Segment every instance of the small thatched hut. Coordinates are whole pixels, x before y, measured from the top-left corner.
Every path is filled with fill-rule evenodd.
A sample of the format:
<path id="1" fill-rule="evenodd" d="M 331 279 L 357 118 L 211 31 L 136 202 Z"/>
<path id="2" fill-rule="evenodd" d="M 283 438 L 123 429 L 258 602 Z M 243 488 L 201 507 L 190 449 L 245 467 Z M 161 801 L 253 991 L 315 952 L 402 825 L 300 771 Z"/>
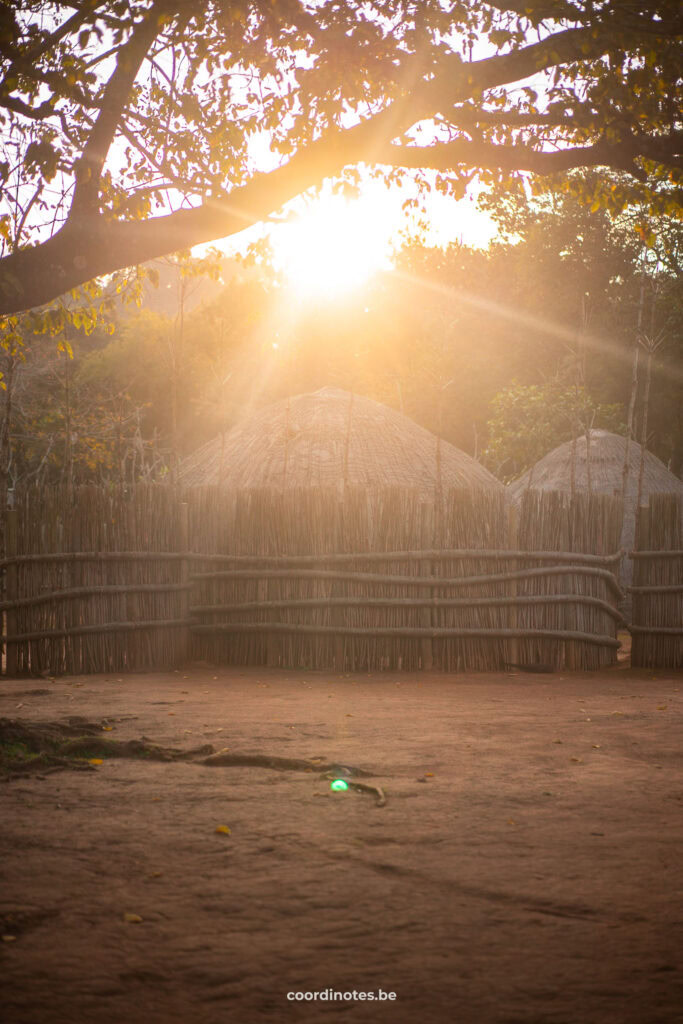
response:
<path id="1" fill-rule="evenodd" d="M 526 490 L 533 489 L 571 493 L 573 478 L 576 491 L 622 496 L 623 474 L 627 442 L 625 437 L 603 430 L 592 430 L 588 442 L 586 436 L 562 444 L 542 458 L 529 470 L 508 486 L 508 494 L 514 504 L 519 505 Z M 635 524 L 641 457 L 644 453 L 641 503 L 646 504 L 651 493 L 673 493 L 683 496 L 683 482 L 673 475 L 656 456 L 641 447 L 636 441 L 629 443 L 629 465 L 624 502 L 624 516 L 621 545 L 627 552 L 634 548 Z M 621 577 L 625 583 L 631 583 L 631 560 L 624 560 Z"/>
<path id="2" fill-rule="evenodd" d="M 441 440 L 400 413 L 370 399 L 327 386 L 313 393 L 294 396 L 263 408 L 232 428 L 225 436 L 211 440 L 180 463 L 179 479 L 187 487 L 216 483 L 233 490 L 257 488 L 317 488 L 344 484 L 367 487 L 404 487 L 432 493 L 437 489 L 468 488 L 502 491 L 502 485 L 479 463 L 447 442 Z"/>

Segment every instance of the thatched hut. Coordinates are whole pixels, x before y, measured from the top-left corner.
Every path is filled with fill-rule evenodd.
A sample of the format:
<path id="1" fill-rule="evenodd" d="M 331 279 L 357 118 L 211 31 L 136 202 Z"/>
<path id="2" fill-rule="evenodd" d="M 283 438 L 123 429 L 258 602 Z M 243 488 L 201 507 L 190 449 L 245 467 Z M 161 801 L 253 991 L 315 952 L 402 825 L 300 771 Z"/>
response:
<path id="1" fill-rule="evenodd" d="M 508 487 L 508 495 L 514 504 L 519 505 L 525 492 L 529 489 L 570 493 L 573 486 L 576 491 L 622 496 L 623 476 L 627 442 L 625 437 L 603 430 L 592 430 L 589 435 L 562 444 L 547 454 Z M 656 456 L 641 447 L 636 441 L 629 443 L 629 464 L 624 501 L 624 515 L 621 545 L 627 552 L 634 548 L 636 511 L 642 455 L 644 455 L 641 504 L 647 504 L 650 495 L 656 493 L 671 493 L 683 496 L 683 482 L 673 475 Z M 631 560 L 625 559 L 622 566 L 622 581 L 630 584 L 632 572 Z"/>
<path id="2" fill-rule="evenodd" d="M 216 483 L 232 490 L 259 488 L 319 488 L 345 484 L 364 487 L 403 487 L 431 493 L 438 489 L 467 488 L 502 491 L 502 485 L 477 461 L 396 411 L 373 400 L 328 386 L 315 392 L 294 396 L 263 408 L 233 427 L 225 436 L 211 440 L 180 463 L 179 482 L 189 487 Z"/>

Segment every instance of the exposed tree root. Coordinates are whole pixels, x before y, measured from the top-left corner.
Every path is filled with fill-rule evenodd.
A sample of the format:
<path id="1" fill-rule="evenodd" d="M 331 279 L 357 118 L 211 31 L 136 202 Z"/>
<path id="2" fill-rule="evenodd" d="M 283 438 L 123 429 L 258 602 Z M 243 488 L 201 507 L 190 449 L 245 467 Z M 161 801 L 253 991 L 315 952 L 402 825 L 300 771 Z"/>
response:
<path id="1" fill-rule="evenodd" d="M 349 787 L 359 792 L 370 794 L 376 797 L 377 806 L 385 806 L 386 797 L 381 787 L 348 780 L 354 777 L 369 777 L 372 773 L 356 767 L 323 762 L 321 758 L 307 759 L 286 758 L 256 754 L 236 754 L 224 749 L 202 760 L 202 764 L 213 767 L 260 767 L 282 771 L 291 770 L 318 774 L 326 779 L 345 778 Z"/>
<path id="2" fill-rule="evenodd" d="M 369 777 L 372 773 L 358 767 L 326 762 L 321 758 L 302 759 L 256 754 L 233 753 L 226 749 L 218 752 L 209 744 L 185 750 L 157 745 L 145 737 L 122 741 L 102 736 L 103 725 L 78 717 L 72 717 L 64 722 L 31 722 L 0 718 L 0 776 L 6 779 L 27 774 L 42 774 L 62 770 L 96 770 L 90 762 L 97 759 L 128 758 L 169 762 L 201 759 L 197 763 L 211 767 L 259 767 L 273 770 L 307 772 L 327 779 L 344 778 L 351 789 L 376 796 L 377 806 L 384 806 L 387 798 L 380 787 L 351 780 L 360 777 Z"/>
<path id="3" fill-rule="evenodd" d="M 29 722 L 0 718 L 0 774 L 6 778 L 19 774 L 45 773 L 61 769 L 80 770 L 92 770 L 90 759 L 131 758 L 164 761 L 188 760 L 212 752 L 214 748 L 209 744 L 189 750 L 163 747 L 145 740 L 120 741 L 102 736 L 103 725 L 74 717 L 65 722 Z"/>
<path id="4" fill-rule="evenodd" d="M 310 772 L 329 775 L 333 777 L 359 776 L 364 777 L 371 776 L 371 773 L 356 767 L 332 763 L 326 763 L 320 758 L 305 759 L 281 757 L 257 754 L 243 754 L 233 753 L 226 749 L 217 752 L 204 759 L 201 763 L 208 766 L 221 767 L 260 767 L 283 771 L 288 770 Z"/>

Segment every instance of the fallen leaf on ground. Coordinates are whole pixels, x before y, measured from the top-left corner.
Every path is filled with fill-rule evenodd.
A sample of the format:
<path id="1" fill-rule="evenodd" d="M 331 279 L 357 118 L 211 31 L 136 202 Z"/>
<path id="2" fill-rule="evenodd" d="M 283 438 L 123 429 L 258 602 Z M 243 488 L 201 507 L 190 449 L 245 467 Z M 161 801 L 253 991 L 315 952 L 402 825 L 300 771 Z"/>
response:
<path id="1" fill-rule="evenodd" d="M 583 763 L 583 758 L 573 757 L 569 759 L 572 760 L 570 761 L 577 763 Z"/>
<path id="2" fill-rule="evenodd" d="M 111 726 L 103 726 L 103 731 L 113 731 L 113 727 Z"/>
<path id="3" fill-rule="evenodd" d="M 100 765 L 104 764 L 103 759 L 97 758 L 91 758 L 93 759 L 89 759 L 88 763 L 92 765 Z"/>
<path id="4" fill-rule="evenodd" d="M 599 744 L 594 744 L 592 745 L 593 749 L 600 749 L 601 747 L 601 745 Z"/>
<path id="5" fill-rule="evenodd" d="M 232 830 L 226 825 L 220 825 L 215 828 L 215 833 L 221 834 L 230 835 Z"/>
<path id="6" fill-rule="evenodd" d="M 12 942 L 16 941 L 17 936 L 10 934 L 6 934 L 2 935 L 2 941 L 5 942 Z"/>
<path id="7" fill-rule="evenodd" d="M 657 706 L 657 710 L 662 711 L 667 710 L 668 705 L 660 705 L 662 706 Z"/>
<path id="8" fill-rule="evenodd" d="M 127 912 L 123 914 L 123 918 L 124 922 L 134 924 L 142 923 L 143 919 L 140 915 L 133 913 L 129 913 Z"/>

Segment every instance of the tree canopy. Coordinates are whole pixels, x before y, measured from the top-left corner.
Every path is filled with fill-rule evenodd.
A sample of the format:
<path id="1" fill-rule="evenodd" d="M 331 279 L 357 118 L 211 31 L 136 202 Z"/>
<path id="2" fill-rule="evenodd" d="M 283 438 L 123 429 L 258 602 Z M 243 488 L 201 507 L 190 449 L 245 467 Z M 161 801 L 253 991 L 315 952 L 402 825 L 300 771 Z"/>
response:
<path id="1" fill-rule="evenodd" d="M 671 211 L 678 202 L 682 155 L 680 53 L 682 16 L 676 0 L 275 0 L 26 0 L 0 6 L 1 231 L 4 245 L 0 266 L 0 313 L 11 314 L 42 305 L 92 279 L 180 249 L 236 233 L 274 213 L 294 197 L 363 164 L 388 176 L 431 170 L 436 187 L 459 196 L 476 173 L 493 186 L 525 171 L 560 185 L 571 168 L 611 168 L 623 172 L 619 186 L 596 177 L 590 202 L 614 211 L 636 199 L 646 212 Z"/>

